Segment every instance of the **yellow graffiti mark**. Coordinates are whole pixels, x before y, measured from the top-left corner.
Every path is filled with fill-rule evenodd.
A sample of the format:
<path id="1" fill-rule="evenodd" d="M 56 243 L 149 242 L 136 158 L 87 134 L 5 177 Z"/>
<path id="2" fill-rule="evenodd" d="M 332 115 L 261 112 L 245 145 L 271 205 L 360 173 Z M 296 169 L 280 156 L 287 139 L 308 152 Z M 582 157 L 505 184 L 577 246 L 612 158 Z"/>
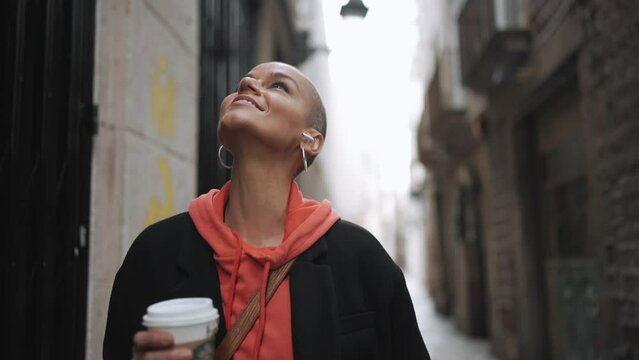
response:
<path id="1" fill-rule="evenodd" d="M 175 120 L 176 84 L 175 77 L 169 73 L 169 64 L 166 56 L 161 56 L 152 74 L 151 105 L 151 113 L 152 123 L 163 136 L 171 138 L 174 134 Z"/>
<path id="2" fill-rule="evenodd" d="M 175 213 L 175 209 L 171 171 L 168 160 L 164 157 L 160 156 L 157 161 L 157 165 L 164 188 L 163 201 L 158 196 L 153 196 L 149 202 L 147 214 L 145 223 L 145 227 L 158 221 L 168 217 Z"/>

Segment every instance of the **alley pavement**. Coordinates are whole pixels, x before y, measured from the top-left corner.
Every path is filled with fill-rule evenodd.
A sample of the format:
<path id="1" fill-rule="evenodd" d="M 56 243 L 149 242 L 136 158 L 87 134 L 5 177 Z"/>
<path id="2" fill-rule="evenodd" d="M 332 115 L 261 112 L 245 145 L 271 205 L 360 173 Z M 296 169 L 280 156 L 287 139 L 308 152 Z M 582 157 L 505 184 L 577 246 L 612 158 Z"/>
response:
<path id="1" fill-rule="evenodd" d="M 450 319 L 437 314 L 434 310 L 434 307 L 424 287 L 417 277 L 406 274 L 407 285 L 412 297 L 418 322 L 419 327 L 429 352 L 432 360 L 498 360 L 491 354 L 489 345 L 487 341 L 483 339 L 472 338 L 465 335 L 456 330 Z"/>

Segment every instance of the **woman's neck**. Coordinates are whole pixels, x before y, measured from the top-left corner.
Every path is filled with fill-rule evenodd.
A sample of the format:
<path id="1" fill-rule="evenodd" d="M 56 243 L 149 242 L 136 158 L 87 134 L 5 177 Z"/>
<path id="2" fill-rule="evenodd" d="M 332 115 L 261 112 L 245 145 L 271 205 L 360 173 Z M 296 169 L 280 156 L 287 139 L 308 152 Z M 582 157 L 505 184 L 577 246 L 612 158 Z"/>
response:
<path id="1" fill-rule="evenodd" d="M 277 164 L 251 163 L 244 166 L 240 164 L 234 165 L 231 179 L 232 185 L 225 211 L 225 223 L 232 229 L 240 234 L 244 240 L 253 246 L 258 247 L 277 246 L 283 240 L 288 201 L 292 179 L 286 171 L 278 171 Z"/>

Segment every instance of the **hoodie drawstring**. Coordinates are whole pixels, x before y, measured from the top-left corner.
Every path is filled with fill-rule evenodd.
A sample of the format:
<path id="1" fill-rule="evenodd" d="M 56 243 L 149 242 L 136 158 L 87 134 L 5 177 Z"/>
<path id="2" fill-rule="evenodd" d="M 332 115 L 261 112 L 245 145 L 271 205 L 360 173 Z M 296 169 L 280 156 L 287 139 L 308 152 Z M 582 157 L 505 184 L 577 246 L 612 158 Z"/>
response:
<path id="1" fill-rule="evenodd" d="M 271 267 L 271 262 L 267 261 L 265 264 L 262 276 L 262 281 L 260 289 L 260 308 L 258 330 L 256 337 L 254 346 L 253 359 L 258 360 L 259 358 L 259 353 L 263 338 L 265 329 L 266 315 L 266 290 Z"/>
<path id="2" fill-rule="evenodd" d="M 241 239 L 236 236 L 237 244 L 238 242 L 236 254 L 233 264 L 233 267 L 230 280 L 231 284 L 229 291 L 230 292 L 229 297 L 230 301 L 227 308 L 225 310 L 225 317 L 228 327 L 232 322 L 231 315 L 232 317 L 232 309 L 236 292 L 236 288 L 237 284 L 239 269 L 242 253 L 242 246 Z"/>

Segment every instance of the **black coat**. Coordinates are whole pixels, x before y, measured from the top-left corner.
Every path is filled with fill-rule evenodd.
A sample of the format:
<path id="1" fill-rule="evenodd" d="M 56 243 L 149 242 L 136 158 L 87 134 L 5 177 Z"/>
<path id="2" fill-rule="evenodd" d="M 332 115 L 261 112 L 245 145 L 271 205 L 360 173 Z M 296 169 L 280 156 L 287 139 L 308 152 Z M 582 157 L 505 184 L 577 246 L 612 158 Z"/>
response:
<path id="1" fill-rule="evenodd" d="M 401 271 L 371 234 L 359 226 L 340 220 L 320 239 L 299 257 L 290 271 L 291 314 L 294 358 L 302 359 L 430 359 L 418 329 L 412 303 Z M 141 321 L 147 306 L 158 301 L 182 297 L 207 297 L 212 299 L 215 306 L 222 304 L 217 271 L 212 249 L 197 231 L 188 214 L 183 213 L 152 225 L 142 232 L 134 242 L 116 276 L 110 301 L 103 353 L 105 359 L 130 359 L 134 332 L 143 329 Z M 217 338 L 218 344 L 226 332 L 223 311 L 219 310 L 221 318 Z"/>

